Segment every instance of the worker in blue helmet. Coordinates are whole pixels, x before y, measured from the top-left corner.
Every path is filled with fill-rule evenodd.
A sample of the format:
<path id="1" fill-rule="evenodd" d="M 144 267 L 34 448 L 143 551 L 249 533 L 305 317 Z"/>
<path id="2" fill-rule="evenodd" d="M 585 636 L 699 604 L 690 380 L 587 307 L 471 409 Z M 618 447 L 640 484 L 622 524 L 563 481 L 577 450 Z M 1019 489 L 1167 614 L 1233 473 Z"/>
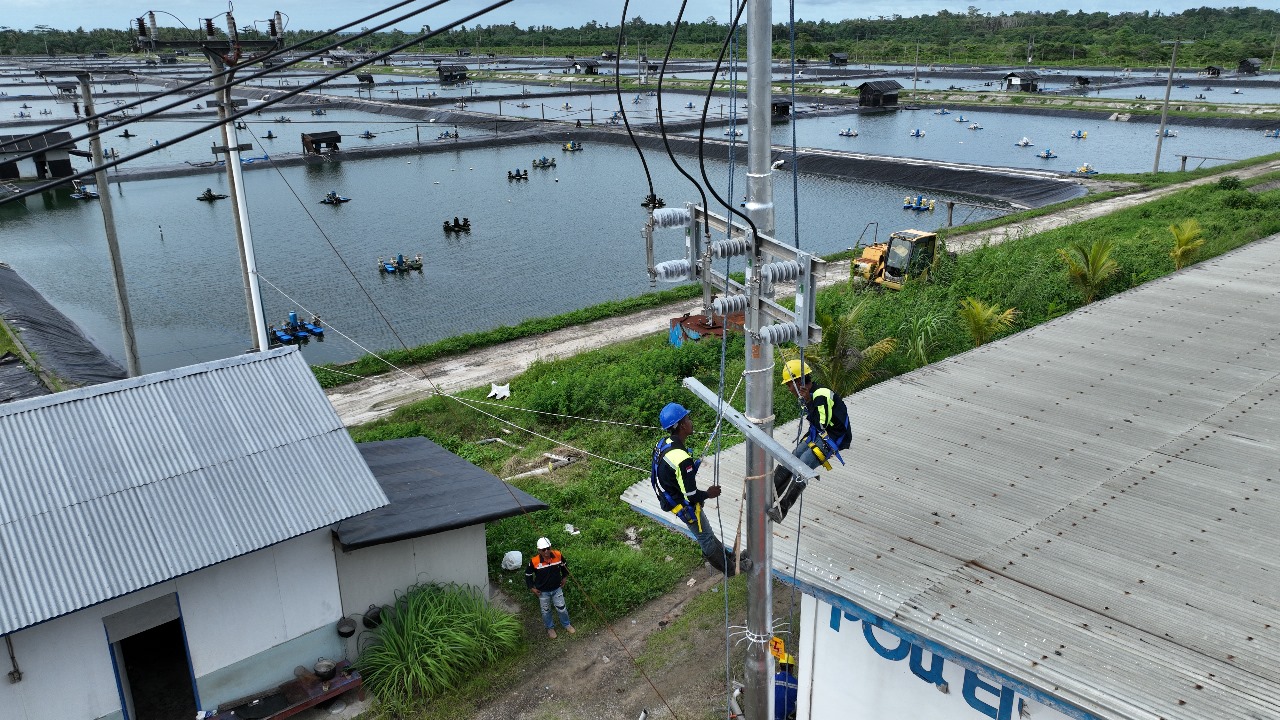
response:
<path id="1" fill-rule="evenodd" d="M 744 553 L 736 565 L 714 532 L 703 511 L 704 501 L 720 496 L 721 486 L 713 485 L 705 491 L 699 490 L 696 483 L 696 476 L 701 460 L 692 458 L 685 446 L 686 439 L 692 434 L 693 426 L 688 409 L 675 402 L 666 405 L 659 414 L 660 425 L 668 435 L 656 445 L 652 458 L 651 484 L 663 510 L 675 514 L 689 529 L 699 544 L 707 561 L 717 570 L 730 576 L 750 568 L 752 563 Z"/>

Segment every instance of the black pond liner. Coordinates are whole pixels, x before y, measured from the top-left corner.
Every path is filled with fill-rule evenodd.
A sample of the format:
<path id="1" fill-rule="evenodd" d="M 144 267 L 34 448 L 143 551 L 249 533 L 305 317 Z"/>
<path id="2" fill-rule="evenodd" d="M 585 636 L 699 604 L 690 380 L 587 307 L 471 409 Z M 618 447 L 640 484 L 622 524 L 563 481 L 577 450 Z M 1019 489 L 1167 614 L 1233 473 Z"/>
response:
<path id="1" fill-rule="evenodd" d="M 125 370 L 90 341 L 76 324 L 60 312 L 14 270 L 6 265 L 0 264 L 0 315 L 10 328 L 18 331 L 20 342 L 37 359 L 41 367 L 62 380 L 81 386 L 97 384 L 127 378 Z"/>

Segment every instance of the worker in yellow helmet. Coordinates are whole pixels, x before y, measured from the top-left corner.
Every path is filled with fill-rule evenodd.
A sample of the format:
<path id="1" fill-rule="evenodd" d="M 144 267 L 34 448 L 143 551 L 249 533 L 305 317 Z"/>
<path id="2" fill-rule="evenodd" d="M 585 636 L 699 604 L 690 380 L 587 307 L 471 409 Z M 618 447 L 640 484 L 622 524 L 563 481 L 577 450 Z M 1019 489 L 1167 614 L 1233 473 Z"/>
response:
<path id="1" fill-rule="evenodd" d="M 830 457 L 835 456 L 843 464 L 838 452 L 849 447 L 851 439 L 851 429 L 846 406 L 841 397 L 829 388 L 817 384 L 809 365 L 797 359 L 788 361 L 783 367 L 782 382 L 802 401 L 809 427 L 808 431 L 795 448 L 793 454 L 812 469 L 821 465 L 830 470 Z M 781 523 L 806 486 L 803 478 L 794 478 L 785 466 L 779 465 L 774 472 L 774 485 L 777 504 L 767 510 L 774 523 Z"/>

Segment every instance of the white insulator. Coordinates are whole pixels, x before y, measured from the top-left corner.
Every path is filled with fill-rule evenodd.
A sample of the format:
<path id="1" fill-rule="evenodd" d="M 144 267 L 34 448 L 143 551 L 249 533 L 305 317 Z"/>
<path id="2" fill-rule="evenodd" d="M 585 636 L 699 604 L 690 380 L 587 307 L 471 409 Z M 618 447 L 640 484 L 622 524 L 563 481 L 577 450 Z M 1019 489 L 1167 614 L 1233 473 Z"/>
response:
<path id="1" fill-rule="evenodd" d="M 669 282 L 683 280 L 690 278 L 690 263 L 684 259 L 661 262 L 653 267 L 656 279 Z"/>
<path id="2" fill-rule="evenodd" d="M 745 311 L 747 307 L 747 297 L 741 294 L 718 297 L 712 301 L 712 306 L 713 314 L 723 316 Z"/>
<path id="3" fill-rule="evenodd" d="M 793 323 L 786 323 L 784 324 L 776 324 L 763 327 L 759 330 L 760 339 L 767 344 L 777 345 L 795 340 L 800 337 L 801 329 Z"/>
<path id="4" fill-rule="evenodd" d="M 679 208 L 661 208 L 654 210 L 652 214 L 654 225 L 660 228 L 665 228 L 682 227 L 688 224 L 691 218 L 691 214 L 687 209 Z"/>
<path id="5" fill-rule="evenodd" d="M 765 281 L 773 283 L 790 281 L 794 281 L 800 276 L 801 268 L 799 264 L 793 261 L 786 261 L 782 262 L 765 264 L 760 267 L 760 274 Z"/>
<path id="6" fill-rule="evenodd" d="M 711 251 L 713 259 L 721 259 L 745 254 L 749 248 L 749 242 L 744 238 L 731 238 L 723 240 L 711 242 Z"/>

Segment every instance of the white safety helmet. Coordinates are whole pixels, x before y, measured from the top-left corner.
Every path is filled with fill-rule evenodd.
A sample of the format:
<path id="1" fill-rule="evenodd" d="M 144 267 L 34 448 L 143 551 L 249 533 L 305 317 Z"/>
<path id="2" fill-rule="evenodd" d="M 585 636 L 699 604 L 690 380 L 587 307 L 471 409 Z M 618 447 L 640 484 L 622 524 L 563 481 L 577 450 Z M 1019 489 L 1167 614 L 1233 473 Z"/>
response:
<path id="1" fill-rule="evenodd" d="M 540 537 L 537 541 L 536 545 L 538 550 L 551 549 L 551 543 L 549 539 L 545 537 Z"/>

